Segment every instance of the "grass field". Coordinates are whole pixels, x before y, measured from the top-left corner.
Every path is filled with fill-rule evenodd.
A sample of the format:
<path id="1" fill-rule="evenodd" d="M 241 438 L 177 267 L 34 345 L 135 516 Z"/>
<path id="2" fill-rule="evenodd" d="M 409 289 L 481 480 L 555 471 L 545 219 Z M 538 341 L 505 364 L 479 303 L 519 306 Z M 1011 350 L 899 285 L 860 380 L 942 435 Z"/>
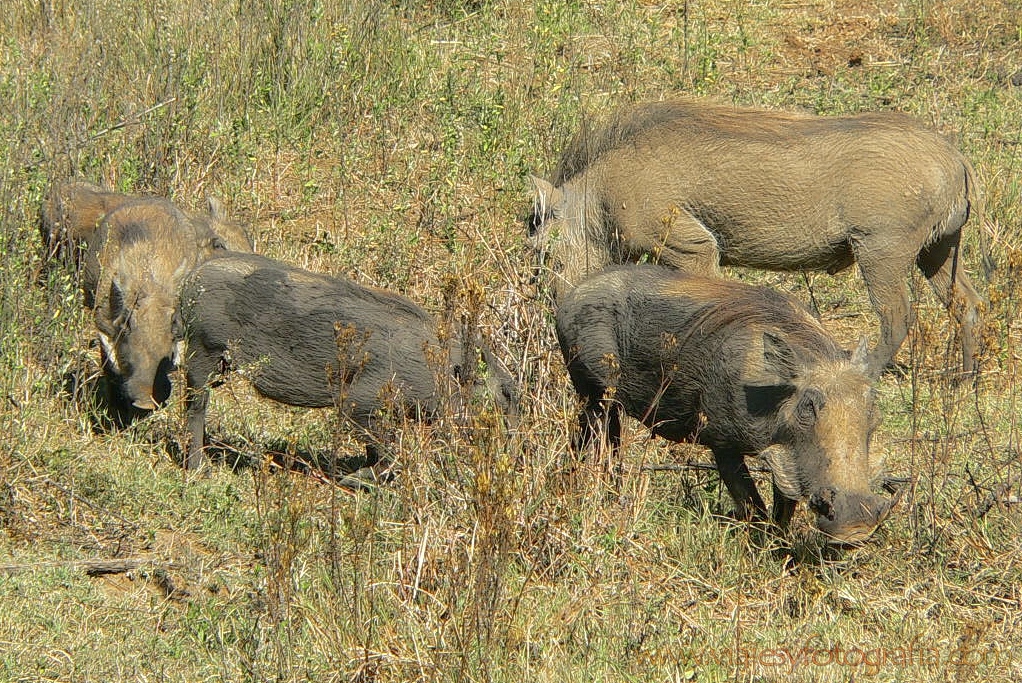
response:
<path id="1" fill-rule="evenodd" d="M 1022 371 L 1022 9 L 1016 0 L 894 0 L 535 2 L 428 2 L 7 0 L 0 19 L 0 681 L 1005 681 L 1022 679 L 1019 375 Z M 726 516 L 732 504 L 714 472 L 677 465 L 711 461 L 702 448 L 665 445 L 630 425 L 623 487 L 612 493 L 594 460 L 569 478 L 563 468 L 576 404 L 554 340 L 550 309 L 531 295 L 522 219 L 531 206 L 528 173 L 546 174 L 579 122 L 620 104 L 680 93 L 726 102 L 829 114 L 875 110 L 910 112 L 955 139 L 984 182 L 985 211 L 967 224 L 963 262 L 988 300 L 982 377 L 974 385 L 950 383 L 952 325 L 919 276 L 912 281 L 919 321 L 899 355 L 905 374 L 884 376 L 878 390 L 883 422 L 873 441 L 892 475 L 912 478 L 903 503 L 866 546 L 842 552 L 826 551 L 803 509 L 796 516 L 789 554 L 756 543 Z M 473 315 L 526 392 L 523 420 L 512 430 L 485 404 L 477 404 L 467 425 L 448 419 L 398 431 L 399 477 L 373 493 L 353 493 L 277 463 L 357 449 L 331 410 L 292 410 L 258 399 L 240 379 L 214 392 L 210 432 L 233 453 L 203 475 L 188 477 L 172 460 L 184 438 L 181 400 L 124 431 L 98 431 L 88 395 L 67 395 L 68 380 L 97 372 L 92 325 L 70 270 L 44 267 L 38 247 L 37 213 L 49 180 L 78 175 L 131 192 L 163 194 L 193 210 L 214 194 L 251 227 L 259 251 L 296 265 L 403 292 L 445 321 Z M 857 273 L 784 275 L 742 271 L 728 275 L 775 286 L 819 307 L 826 326 L 846 345 L 878 328 Z M 984 232 L 993 238 L 994 271 L 983 269 L 978 246 Z M 130 562 L 131 571 L 89 576 L 102 559 Z"/>

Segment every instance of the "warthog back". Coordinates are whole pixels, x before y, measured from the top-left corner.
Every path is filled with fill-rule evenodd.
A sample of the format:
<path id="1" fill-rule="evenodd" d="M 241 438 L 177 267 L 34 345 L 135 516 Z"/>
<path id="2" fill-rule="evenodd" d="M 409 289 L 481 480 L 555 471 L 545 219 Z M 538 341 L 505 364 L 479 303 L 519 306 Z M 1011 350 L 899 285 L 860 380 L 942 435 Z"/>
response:
<path id="1" fill-rule="evenodd" d="M 133 199 L 131 195 L 110 191 L 84 180 L 73 180 L 53 184 L 41 207 L 40 224 L 41 241 L 48 256 L 57 257 L 68 251 L 83 247 L 94 234 L 104 216 L 119 206 Z M 78 261 L 78 253 L 73 256 Z"/>

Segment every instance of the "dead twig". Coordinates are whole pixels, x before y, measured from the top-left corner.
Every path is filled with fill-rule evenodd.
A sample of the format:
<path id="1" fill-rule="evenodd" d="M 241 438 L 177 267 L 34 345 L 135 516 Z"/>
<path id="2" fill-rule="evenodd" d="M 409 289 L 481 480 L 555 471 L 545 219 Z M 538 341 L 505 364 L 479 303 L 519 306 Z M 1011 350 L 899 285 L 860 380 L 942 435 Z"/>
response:
<path id="1" fill-rule="evenodd" d="M 126 573 L 143 567 L 156 565 L 153 560 L 144 558 L 107 560 L 99 559 L 62 562 L 41 562 L 12 565 L 0 565 L 0 575 L 14 575 L 29 572 L 40 569 L 65 568 L 84 571 L 86 575 L 94 577 L 110 574 Z M 165 567 L 176 567 L 176 563 L 170 563 Z"/>
<path id="2" fill-rule="evenodd" d="M 999 503 L 1004 504 L 1015 504 L 1021 501 L 1017 496 L 1007 496 L 1008 492 L 1014 487 L 1017 482 L 1015 477 L 1011 477 L 1005 482 L 995 487 L 988 498 L 977 508 L 975 514 L 978 519 L 983 519 L 995 505 Z"/>
<path id="3" fill-rule="evenodd" d="M 716 471 L 718 467 L 714 463 L 694 462 L 676 464 L 668 463 L 647 464 L 640 468 L 640 472 L 659 472 L 666 471 L 673 472 L 693 470 L 702 471 Z M 893 494 L 897 492 L 905 485 L 912 481 L 909 477 L 882 476 L 877 484 L 889 493 Z M 764 465 L 755 465 L 749 464 L 748 468 L 750 472 L 763 473 L 769 473 L 770 469 Z"/>

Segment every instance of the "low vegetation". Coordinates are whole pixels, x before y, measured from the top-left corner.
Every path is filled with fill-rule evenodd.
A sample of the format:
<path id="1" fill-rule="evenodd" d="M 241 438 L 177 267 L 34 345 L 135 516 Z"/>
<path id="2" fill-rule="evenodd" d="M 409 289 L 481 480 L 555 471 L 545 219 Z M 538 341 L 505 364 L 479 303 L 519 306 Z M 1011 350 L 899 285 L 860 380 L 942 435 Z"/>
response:
<path id="1" fill-rule="evenodd" d="M 248 0 L 244 2 L 12 0 L 0 14 L 0 597 L 0 680 L 438 681 L 1014 680 L 1022 676 L 1019 416 L 1022 280 L 1022 32 L 1013 0 L 858 0 L 728 3 L 717 0 L 593 2 Z M 522 221 L 529 208 L 528 173 L 548 174 L 561 147 L 579 125 L 616 105 L 677 94 L 823 114 L 893 109 L 913 114 L 954 139 L 984 182 L 985 209 L 967 224 L 962 260 L 985 298 L 982 376 L 956 385 L 955 329 L 918 274 L 912 278 L 918 320 L 898 357 L 901 371 L 880 378 L 878 405 L 884 420 L 874 439 L 891 476 L 909 480 L 900 505 L 868 544 L 853 550 L 826 549 L 803 510 L 796 515 L 787 550 L 756 539 L 728 517 L 731 503 L 703 448 L 664 444 L 628 423 L 624 475 L 615 490 L 598 458 L 568 468 L 568 445 L 578 406 L 554 340 L 551 310 L 534 292 Z M 401 292 L 453 329 L 475 320 L 524 391 L 524 415 L 512 426 L 485 399 L 432 425 L 394 423 L 396 478 L 373 491 L 356 492 L 335 486 L 303 463 L 361 451 L 335 411 L 293 409 L 258 399 L 240 377 L 215 392 L 207 421 L 221 457 L 200 476 L 177 466 L 186 438 L 180 390 L 163 410 L 124 430 L 109 430 L 92 398 L 99 357 L 73 270 L 42 260 L 36 217 L 49 180 L 77 175 L 124 191 L 168 196 L 189 211 L 202 211 L 210 194 L 252 227 L 257 251 L 294 265 Z M 824 324 L 846 347 L 878 327 L 857 273 L 792 275 L 736 270 L 727 275 L 780 288 L 819 311 Z"/>

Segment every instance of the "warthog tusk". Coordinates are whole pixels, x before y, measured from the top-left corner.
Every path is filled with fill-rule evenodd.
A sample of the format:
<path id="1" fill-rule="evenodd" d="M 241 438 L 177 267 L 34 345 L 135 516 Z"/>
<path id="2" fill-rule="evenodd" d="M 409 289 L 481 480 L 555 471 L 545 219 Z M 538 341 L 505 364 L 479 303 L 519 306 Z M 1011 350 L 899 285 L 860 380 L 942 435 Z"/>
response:
<path id="1" fill-rule="evenodd" d="M 146 399 L 134 401 L 132 404 L 135 407 L 142 410 L 156 410 L 159 406 L 151 396 Z"/>

